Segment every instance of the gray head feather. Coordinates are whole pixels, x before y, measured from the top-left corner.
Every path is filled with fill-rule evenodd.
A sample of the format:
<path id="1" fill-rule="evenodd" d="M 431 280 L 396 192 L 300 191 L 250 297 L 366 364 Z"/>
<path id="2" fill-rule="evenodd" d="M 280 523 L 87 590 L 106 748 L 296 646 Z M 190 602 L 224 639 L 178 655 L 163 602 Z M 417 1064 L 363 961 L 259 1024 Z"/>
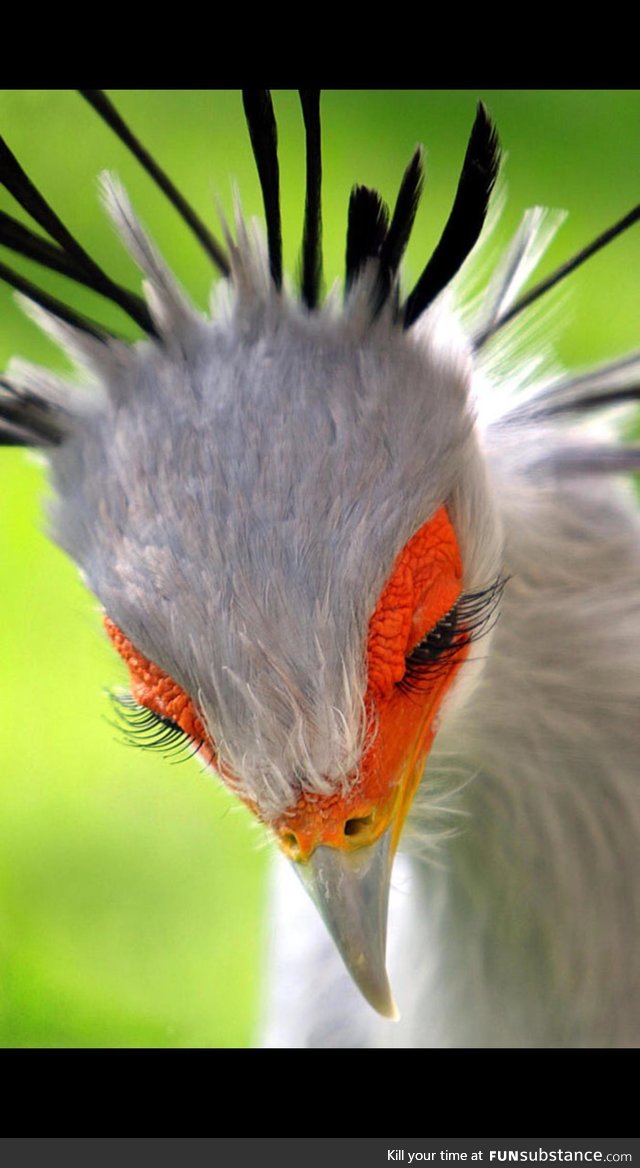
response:
<path id="1" fill-rule="evenodd" d="M 452 329 L 449 316 L 433 309 L 409 337 L 385 311 L 373 325 L 368 307 L 370 276 L 366 269 L 340 315 L 331 307 L 311 314 L 262 278 L 268 267 L 264 248 L 240 225 L 237 249 L 230 249 L 234 274 L 243 273 L 225 311 L 208 321 L 191 311 L 116 183 L 108 180 L 107 203 L 121 234 L 148 278 L 147 296 L 162 338 L 130 347 L 87 340 L 37 311 L 38 318 L 101 382 L 51 461 L 56 497 L 52 515 L 55 538 L 78 563 L 109 616 L 146 656 L 177 680 L 198 704 L 222 758 L 240 778 L 240 789 L 270 818 L 292 804 L 301 790 L 323 792 L 344 783 L 362 755 L 366 628 L 380 591 L 403 545 L 444 501 L 459 498 L 461 481 L 481 471 L 467 403 L 471 366 L 466 342 Z M 487 558 L 495 560 L 496 540 L 488 551 L 468 552 L 472 576 L 475 557 L 487 583 Z M 483 532 L 460 532 L 466 545 L 486 543 Z"/>

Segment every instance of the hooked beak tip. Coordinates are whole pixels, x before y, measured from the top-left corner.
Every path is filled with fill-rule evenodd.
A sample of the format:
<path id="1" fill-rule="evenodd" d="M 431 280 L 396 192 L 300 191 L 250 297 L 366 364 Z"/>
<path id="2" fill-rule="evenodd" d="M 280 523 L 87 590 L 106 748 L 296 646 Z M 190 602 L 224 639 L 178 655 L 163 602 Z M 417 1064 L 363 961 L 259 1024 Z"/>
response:
<path id="1" fill-rule="evenodd" d="M 400 1014 L 392 992 L 383 959 L 380 965 L 365 964 L 363 968 L 359 968 L 359 963 L 351 959 L 349 954 L 340 949 L 340 953 L 353 980 L 367 1002 L 378 1014 L 388 1020 L 395 1021 L 399 1020 Z"/>
<path id="2" fill-rule="evenodd" d="M 389 1013 L 385 1015 L 390 1021 L 397 1022 L 401 1021 L 401 1015 L 396 1003 L 392 997 L 391 1005 L 391 1009 Z"/>
<path id="3" fill-rule="evenodd" d="M 382 1017 L 390 1021 L 396 1022 L 400 1020 L 401 1015 L 392 993 L 390 989 L 385 1001 L 375 1002 L 369 999 L 370 1003 Z"/>
<path id="4" fill-rule="evenodd" d="M 384 949 L 380 952 L 377 960 L 371 960 L 371 954 L 368 960 L 363 959 L 362 963 L 342 947 L 339 947 L 339 951 L 352 978 L 365 999 L 378 1014 L 387 1020 L 399 1021 L 400 1015 L 390 984 L 385 964 Z"/>

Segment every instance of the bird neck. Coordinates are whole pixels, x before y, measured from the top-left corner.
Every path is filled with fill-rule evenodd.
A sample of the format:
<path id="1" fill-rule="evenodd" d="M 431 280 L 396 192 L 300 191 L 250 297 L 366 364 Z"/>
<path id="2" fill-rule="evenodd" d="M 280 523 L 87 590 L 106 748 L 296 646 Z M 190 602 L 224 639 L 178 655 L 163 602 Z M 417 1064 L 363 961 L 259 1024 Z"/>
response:
<path id="1" fill-rule="evenodd" d="M 628 536 L 637 519 L 625 500 L 600 487 L 592 492 L 512 492 L 505 523 L 509 584 L 500 621 L 482 677 L 469 701 L 442 730 L 432 762 L 433 773 L 445 773 L 453 757 L 468 779 L 457 796 L 460 830 L 448 844 L 440 873 L 423 864 L 420 884 L 426 935 L 437 932 L 441 964 L 433 976 L 443 1018 L 431 1020 L 438 1034 L 446 1017 L 456 1045 L 623 1045 L 640 1041 L 622 1002 L 632 1002 L 640 971 L 636 938 L 640 904 L 638 764 L 635 746 L 640 677 L 632 651 L 638 637 L 638 607 L 634 595 L 640 567 L 639 541 Z M 423 784 L 428 793 L 429 767 Z"/>

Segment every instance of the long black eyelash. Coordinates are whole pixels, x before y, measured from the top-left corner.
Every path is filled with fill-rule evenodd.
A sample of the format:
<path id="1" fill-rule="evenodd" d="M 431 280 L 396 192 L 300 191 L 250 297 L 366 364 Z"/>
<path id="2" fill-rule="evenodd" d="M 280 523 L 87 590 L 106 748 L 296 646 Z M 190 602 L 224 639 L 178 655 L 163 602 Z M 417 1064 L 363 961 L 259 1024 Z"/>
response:
<path id="1" fill-rule="evenodd" d="M 171 720 L 160 715 L 140 704 L 129 694 L 110 692 L 108 696 L 111 700 L 116 719 L 115 725 L 127 744 L 161 752 L 164 757 L 180 755 L 175 761 L 183 761 L 197 752 L 200 744 Z"/>
<path id="2" fill-rule="evenodd" d="M 410 693 L 420 692 L 446 673 L 450 667 L 451 659 L 464 648 L 487 634 L 493 627 L 497 618 L 497 609 L 508 577 L 498 577 L 491 585 L 478 591 L 463 593 L 453 607 L 412 651 L 406 659 L 406 672 L 398 687 L 402 692 Z"/>

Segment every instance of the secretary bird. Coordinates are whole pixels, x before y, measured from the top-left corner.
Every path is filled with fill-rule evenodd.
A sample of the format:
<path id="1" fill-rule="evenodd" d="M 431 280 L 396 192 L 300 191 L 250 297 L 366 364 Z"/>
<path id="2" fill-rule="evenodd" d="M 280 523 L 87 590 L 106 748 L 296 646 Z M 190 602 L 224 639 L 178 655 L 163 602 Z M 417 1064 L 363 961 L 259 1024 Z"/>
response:
<path id="1" fill-rule="evenodd" d="M 142 146 L 102 91 L 85 90 L 85 98 L 145 166 L 185 219 L 222 275 L 207 319 L 195 312 L 148 237 L 115 177 L 102 178 L 106 208 L 145 279 L 143 297 L 112 280 L 69 232 L 4 142 L 0 150 L 0 180 L 47 238 L 3 212 L 0 243 L 112 300 L 145 332 L 147 339 L 131 345 L 2 263 L 0 275 L 17 289 L 26 312 L 71 355 L 91 389 L 17 361 L 9 367 L 0 388 L 0 441 L 37 448 L 47 460 L 54 491 L 52 537 L 75 561 L 102 606 L 107 635 L 128 666 L 132 691 L 114 706 L 129 738 L 155 748 L 189 745 L 269 830 L 287 859 L 276 879 L 270 995 L 262 1035 L 268 1046 L 623 1046 L 640 1042 L 638 929 L 640 809 L 638 778 L 639 530 L 633 497 L 621 474 L 639 467 L 638 451 L 593 417 L 639 396 L 637 353 L 578 374 L 545 371 L 545 355 L 513 339 L 532 305 L 640 217 L 637 207 L 529 292 L 522 292 L 561 219 L 538 208 L 527 212 L 512 243 L 471 308 L 458 308 L 456 289 L 485 221 L 501 158 L 497 133 L 483 104 L 477 110 L 450 215 L 423 272 L 408 295 L 400 290 L 400 268 L 424 184 L 421 149 L 409 160 L 392 213 L 375 190 L 355 186 L 349 203 L 344 290 L 322 299 L 320 115 L 317 91 L 300 91 L 307 150 L 307 183 L 299 295 L 284 286 L 275 119 L 268 91 L 245 91 L 244 107 L 264 199 L 266 240 L 238 213 L 221 246 Z M 396 1005 L 386 969 L 387 897 L 393 877 L 388 960 Z"/>

